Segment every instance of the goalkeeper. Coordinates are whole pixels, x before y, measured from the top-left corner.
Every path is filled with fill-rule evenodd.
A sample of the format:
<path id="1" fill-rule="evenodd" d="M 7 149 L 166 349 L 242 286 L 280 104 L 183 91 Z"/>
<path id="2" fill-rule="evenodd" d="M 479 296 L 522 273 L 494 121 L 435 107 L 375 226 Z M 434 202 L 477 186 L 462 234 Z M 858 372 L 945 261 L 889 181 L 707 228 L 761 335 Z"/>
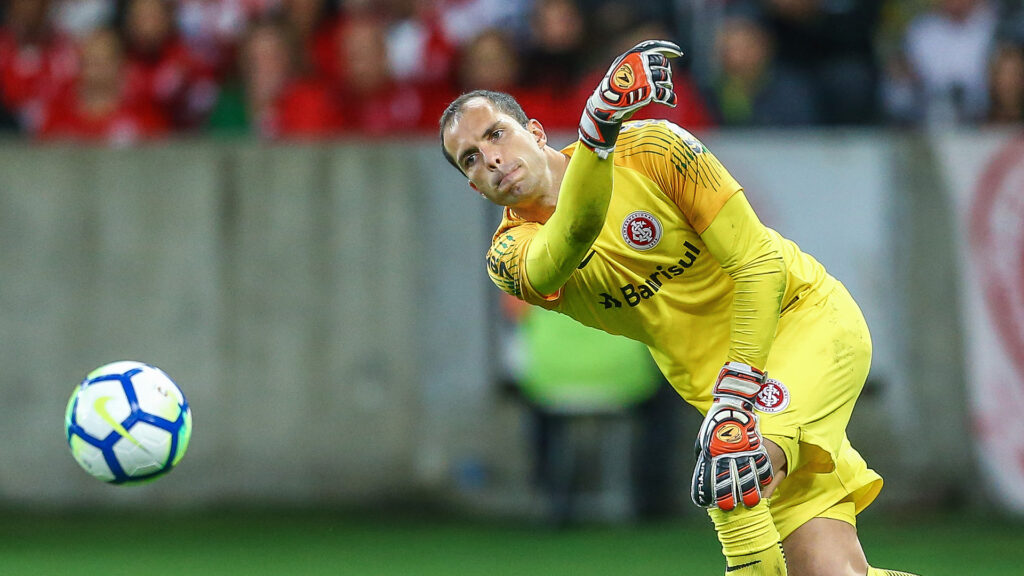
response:
<path id="1" fill-rule="evenodd" d="M 856 515 L 874 500 L 883 482 L 849 443 L 845 430 L 869 369 L 871 350 L 868 328 L 852 296 L 818 262 L 758 220 L 739 185 L 702 143 L 678 126 L 665 121 L 625 122 L 634 111 L 652 102 L 675 106 L 669 58 L 681 55 L 677 45 L 648 40 L 619 57 L 588 100 L 580 122 L 578 142 L 560 151 L 548 146 L 545 129 L 506 94 L 484 91 L 466 93 L 450 104 L 439 121 L 444 156 L 468 178 L 471 189 L 506 209 L 487 256 L 488 275 L 501 289 L 532 304 L 563 313 L 584 324 L 644 342 L 678 394 L 705 415 L 696 443 L 698 457 L 691 488 L 694 502 L 709 509 L 731 575 L 891 575 L 900 573 L 869 568 L 856 532 Z"/>

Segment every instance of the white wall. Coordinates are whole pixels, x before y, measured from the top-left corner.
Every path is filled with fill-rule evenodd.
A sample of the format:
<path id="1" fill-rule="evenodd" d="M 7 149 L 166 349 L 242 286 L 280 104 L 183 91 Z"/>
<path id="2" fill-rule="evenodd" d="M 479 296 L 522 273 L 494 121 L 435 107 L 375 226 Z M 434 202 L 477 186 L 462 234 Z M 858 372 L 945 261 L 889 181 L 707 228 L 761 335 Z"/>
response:
<path id="1" fill-rule="evenodd" d="M 526 450 L 524 436 L 494 390 L 493 295 L 482 264 L 497 209 L 476 197 L 431 142 L 272 147 L 188 142 L 134 150 L 4 147 L 0 156 L 0 325 L 0 436 L 0 501 L 33 505 L 249 502 L 367 502 L 427 493 L 458 497 L 457 468 L 469 459 L 494 469 L 494 491 L 526 484 L 527 472 L 514 455 Z M 794 240 L 845 283 L 863 307 L 874 337 L 873 395 L 861 400 L 850 435 L 885 476 L 892 497 L 931 497 L 964 484 L 960 474 L 936 478 L 937 462 L 971 465 L 973 449 L 964 439 L 964 382 L 957 333 L 935 334 L 930 322 L 956 332 L 960 322 L 951 293 L 931 287 L 925 262 L 943 261 L 947 284 L 958 279 L 951 231 L 927 226 L 935 215 L 919 209 L 934 197 L 941 215 L 953 219 L 943 187 L 961 184 L 937 171 L 933 148 L 922 138 L 888 133 L 731 132 L 706 134 L 705 141 L 740 181 L 765 222 Z M 116 359 L 138 359 L 161 366 L 179 382 L 192 403 L 196 427 L 189 452 L 178 471 L 150 486 L 126 490 L 102 486 L 77 469 L 62 438 L 63 407 L 73 387 L 91 368 Z M 918 241 L 938 232 L 946 243 Z M 988 143 L 1002 135 L 976 136 Z M 921 363 L 939 364 L 930 374 Z"/>

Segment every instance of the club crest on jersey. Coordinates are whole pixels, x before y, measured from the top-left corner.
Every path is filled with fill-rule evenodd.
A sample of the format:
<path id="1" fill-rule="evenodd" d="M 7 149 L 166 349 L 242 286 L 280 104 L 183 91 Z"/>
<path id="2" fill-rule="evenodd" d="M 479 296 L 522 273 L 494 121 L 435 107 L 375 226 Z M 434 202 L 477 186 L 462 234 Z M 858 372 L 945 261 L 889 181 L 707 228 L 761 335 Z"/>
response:
<path id="1" fill-rule="evenodd" d="M 761 412 L 768 413 L 777 413 L 783 411 L 789 406 L 790 400 L 790 393 L 784 384 L 778 380 L 769 378 L 761 388 L 755 400 L 755 409 Z"/>
<path id="2" fill-rule="evenodd" d="M 656 247 L 662 236 L 662 226 L 659 220 L 652 214 L 646 211 L 636 211 L 626 216 L 621 229 L 622 237 L 627 244 L 638 251 L 646 251 Z"/>

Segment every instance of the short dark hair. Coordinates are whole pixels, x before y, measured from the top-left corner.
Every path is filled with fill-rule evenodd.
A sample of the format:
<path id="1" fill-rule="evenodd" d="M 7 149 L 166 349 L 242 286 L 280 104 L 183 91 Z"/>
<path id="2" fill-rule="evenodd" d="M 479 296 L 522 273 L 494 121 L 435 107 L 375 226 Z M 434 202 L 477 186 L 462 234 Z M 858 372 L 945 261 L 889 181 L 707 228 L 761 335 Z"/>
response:
<path id="1" fill-rule="evenodd" d="M 463 94 L 450 103 L 442 114 L 439 121 L 440 129 L 439 133 L 441 140 L 443 154 L 450 164 L 463 173 L 456 161 L 445 149 L 443 139 L 446 129 L 461 116 L 464 107 L 467 102 L 475 98 L 482 98 L 490 102 L 499 112 L 509 115 L 525 128 L 529 123 L 529 119 L 521 106 L 512 95 L 506 93 L 488 90 L 475 90 Z"/>

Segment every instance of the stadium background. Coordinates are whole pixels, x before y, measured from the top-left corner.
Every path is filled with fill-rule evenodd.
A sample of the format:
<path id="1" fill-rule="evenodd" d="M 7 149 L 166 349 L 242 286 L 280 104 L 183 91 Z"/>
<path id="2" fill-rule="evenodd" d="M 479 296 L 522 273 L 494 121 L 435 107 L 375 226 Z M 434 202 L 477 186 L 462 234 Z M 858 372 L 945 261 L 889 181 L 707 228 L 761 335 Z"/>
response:
<path id="1" fill-rule="evenodd" d="M 563 144 L 571 140 L 583 89 L 617 52 L 645 35 L 674 38 L 688 54 L 676 76 L 685 101 L 673 117 L 701 137 L 741 182 L 764 220 L 824 262 L 861 302 L 873 333 L 876 354 L 869 383 L 851 425 L 850 437 L 888 482 L 881 499 L 863 518 L 863 538 L 872 561 L 928 574 L 1019 574 L 1024 440 L 1021 359 L 1024 149 L 1019 140 L 1024 81 L 1016 3 L 928 2 L 506 2 L 154 2 L 180 40 L 154 52 L 137 47 L 112 60 L 102 22 L 127 28 L 135 2 L 6 2 L 0 56 L 7 136 L 0 148 L 0 320 L 3 402 L 0 406 L 0 572 L 13 574 L 244 573 L 293 574 L 713 573 L 721 570 L 713 531 L 686 496 L 696 415 L 669 394 L 603 423 L 603 437 L 584 436 L 592 461 L 631 462 L 621 438 L 654 430 L 631 453 L 648 454 L 647 473 L 629 482 L 644 495 L 562 527 L 550 522 L 534 476 L 533 409 L 515 392 L 515 362 L 504 352 L 517 333 L 483 271 L 482 254 L 497 218 L 496 208 L 477 200 L 439 155 L 433 107 L 461 89 L 486 83 L 518 93 Z M 106 487 L 83 474 L 69 456 L 60 431 L 66 398 L 85 373 L 104 362 L 130 357 L 159 365 L 181 384 L 193 407 L 196 434 L 179 470 L 151 486 Z M 576 37 L 563 14 L 550 38 L 576 38 L 575 53 L 544 43 L 531 15 L 546 5 L 577 7 L 584 33 Z M 264 26 L 293 40 L 317 29 L 291 53 L 240 49 Z M 11 15 L 47 3 L 50 10 L 35 37 Z M 952 50 L 914 58 L 937 30 Z M 521 71 L 501 78 L 470 76 L 472 55 L 491 55 L 474 72 Z M 363 83 L 392 54 L 391 74 L 363 87 Z M 764 93 L 742 91 L 752 65 Z M 774 39 L 775 52 L 760 52 L 750 39 Z M 971 26 L 948 24 L 959 5 Z"/>

